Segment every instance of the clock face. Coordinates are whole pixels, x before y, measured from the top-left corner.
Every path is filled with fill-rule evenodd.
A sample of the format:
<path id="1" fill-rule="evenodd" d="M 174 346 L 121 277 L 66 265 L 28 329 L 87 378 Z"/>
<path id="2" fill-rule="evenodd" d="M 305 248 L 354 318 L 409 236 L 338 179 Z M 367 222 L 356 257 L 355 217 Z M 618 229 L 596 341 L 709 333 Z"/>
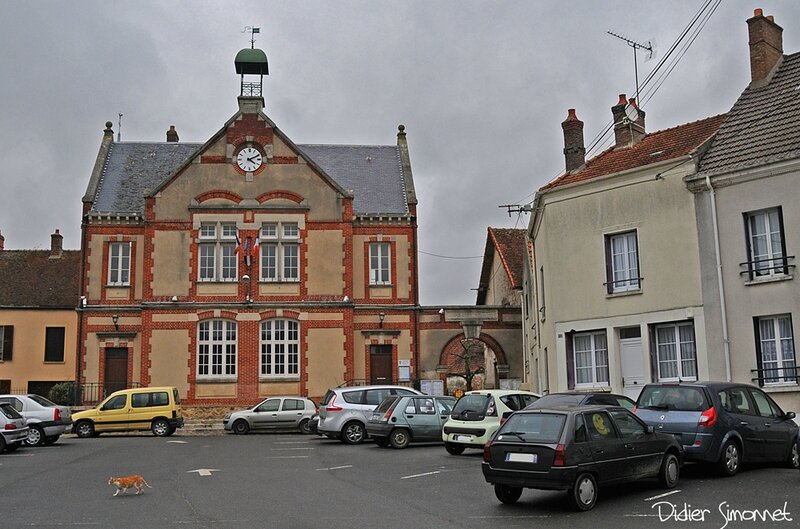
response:
<path id="1" fill-rule="evenodd" d="M 236 158 L 237 164 L 243 171 L 248 172 L 256 171 L 263 163 L 262 153 L 253 147 L 249 146 L 240 150 Z"/>

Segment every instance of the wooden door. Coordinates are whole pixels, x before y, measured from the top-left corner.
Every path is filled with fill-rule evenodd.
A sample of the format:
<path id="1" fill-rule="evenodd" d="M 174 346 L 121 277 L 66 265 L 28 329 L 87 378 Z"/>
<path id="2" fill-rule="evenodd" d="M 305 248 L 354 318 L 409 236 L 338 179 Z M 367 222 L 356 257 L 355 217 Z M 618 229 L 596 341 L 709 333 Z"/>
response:
<path id="1" fill-rule="evenodd" d="M 128 352 L 127 348 L 107 348 L 105 354 L 104 389 L 103 395 L 106 396 L 116 391 L 128 388 Z"/>
<path id="2" fill-rule="evenodd" d="M 392 345 L 370 345 L 370 384 L 393 384 L 392 369 Z"/>

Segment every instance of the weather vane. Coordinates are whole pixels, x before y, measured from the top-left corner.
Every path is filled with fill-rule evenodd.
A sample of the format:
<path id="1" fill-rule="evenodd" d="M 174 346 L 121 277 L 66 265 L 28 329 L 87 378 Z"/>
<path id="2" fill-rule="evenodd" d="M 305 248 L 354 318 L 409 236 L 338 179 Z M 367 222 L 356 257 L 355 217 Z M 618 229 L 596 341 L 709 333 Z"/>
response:
<path id="1" fill-rule="evenodd" d="M 254 34 L 256 34 L 260 33 L 260 28 L 251 26 L 245 26 L 244 30 L 241 32 L 244 33 L 250 32 L 251 36 L 251 49 L 254 48 Z"/>

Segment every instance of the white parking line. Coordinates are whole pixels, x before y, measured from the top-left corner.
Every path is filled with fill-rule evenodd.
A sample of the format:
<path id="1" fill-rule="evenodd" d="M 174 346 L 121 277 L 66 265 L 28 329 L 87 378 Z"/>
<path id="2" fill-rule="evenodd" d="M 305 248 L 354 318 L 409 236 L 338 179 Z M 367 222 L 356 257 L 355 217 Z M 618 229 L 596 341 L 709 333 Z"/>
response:
<path id="1" fill-rule="evenodd" d="M 294 459 L 305 458 L 309 458 L 310 456 L 303 455 L 301 456 L 297 455 L 299 456 L 268 456 L 264 459 Z"/>
<path id="2" fill-rule="evenodd" d="M 325 468 L 321 468 L 315 470 L 319 471 L 326 471 L 344 469 L 353 467 L 353 465 L 345 465 L 341 466 Z"/>
<path id="3" fill-rule="evenodd" d="M 36 454 L 28 453 L 24 453 L 26 454 L 7 454 L 3 456 L 4 458 L 13 457 L 32 457 Z"/>
<path id="4" fill-rule="evenodd" d="M 315 450 L 315 448 L 311 447 L 307 448 L 271 448 L 271 451 L 292 451 L 303 450 L 307 451 L 311 450 Z"/>
<path id="5" fill-rule="evenodd" d="M 402 477 L 399 479 L 409 479 L 426 476 L 437 474 L 441 473 L 441 471 L 434 471 L 432 472 L 424 473 Z"/>
<path id="6" fill-rule="evenodd" d="M 644 501 L 650 501 L 666 497 L 675 494 L 679 493 L 682 491 L 679 489 L 677 489 L 666 493 L 644 499 Z"/>
<path id="7" fill-rule="evenodd" d="M 517 516 L 469 516 L 468 519 L 481 519 L 485 520 L 498 519 L 537 519 L 550 518 L 552 515 L 519 515 Z"/>

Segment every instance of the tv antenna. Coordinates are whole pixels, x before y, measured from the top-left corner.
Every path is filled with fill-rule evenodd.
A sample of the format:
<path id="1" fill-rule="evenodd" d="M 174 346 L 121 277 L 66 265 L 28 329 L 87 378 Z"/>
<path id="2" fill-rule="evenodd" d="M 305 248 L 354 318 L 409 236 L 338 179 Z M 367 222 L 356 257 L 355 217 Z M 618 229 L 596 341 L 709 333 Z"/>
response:
<path id="1" fill-rule="evenodd" d="M 621 40 L 633 48 L 634 56 L 635 84 L 636 82 L 636 96 L 635 96 L 639 106 L 641 107 L 642 103 L 639 98 L 639 87 L 638 72 L 637 51 L 639 49 L 645 50 L 649 53 L 645 60 L 648 61 L 654 58 L 656 53 L 655 48 L 655 44 L 653 39 L 649 40 L 645 43 L 640 43 L 619 34 L 617 34 L 611 31 L 607 31 L 608 34 Z"/>
<path id="2" fill-rule="evenodd" d="M 507 204 L 505 205 L 499 205 L 498 208 L 506 208 L 508 212 L 509 217 L 512 217 L 512 213 L 522 214 L 523 213 L 530 213 L 533 209 L 531 204 L 520 205 L 518 204 Z"/>

